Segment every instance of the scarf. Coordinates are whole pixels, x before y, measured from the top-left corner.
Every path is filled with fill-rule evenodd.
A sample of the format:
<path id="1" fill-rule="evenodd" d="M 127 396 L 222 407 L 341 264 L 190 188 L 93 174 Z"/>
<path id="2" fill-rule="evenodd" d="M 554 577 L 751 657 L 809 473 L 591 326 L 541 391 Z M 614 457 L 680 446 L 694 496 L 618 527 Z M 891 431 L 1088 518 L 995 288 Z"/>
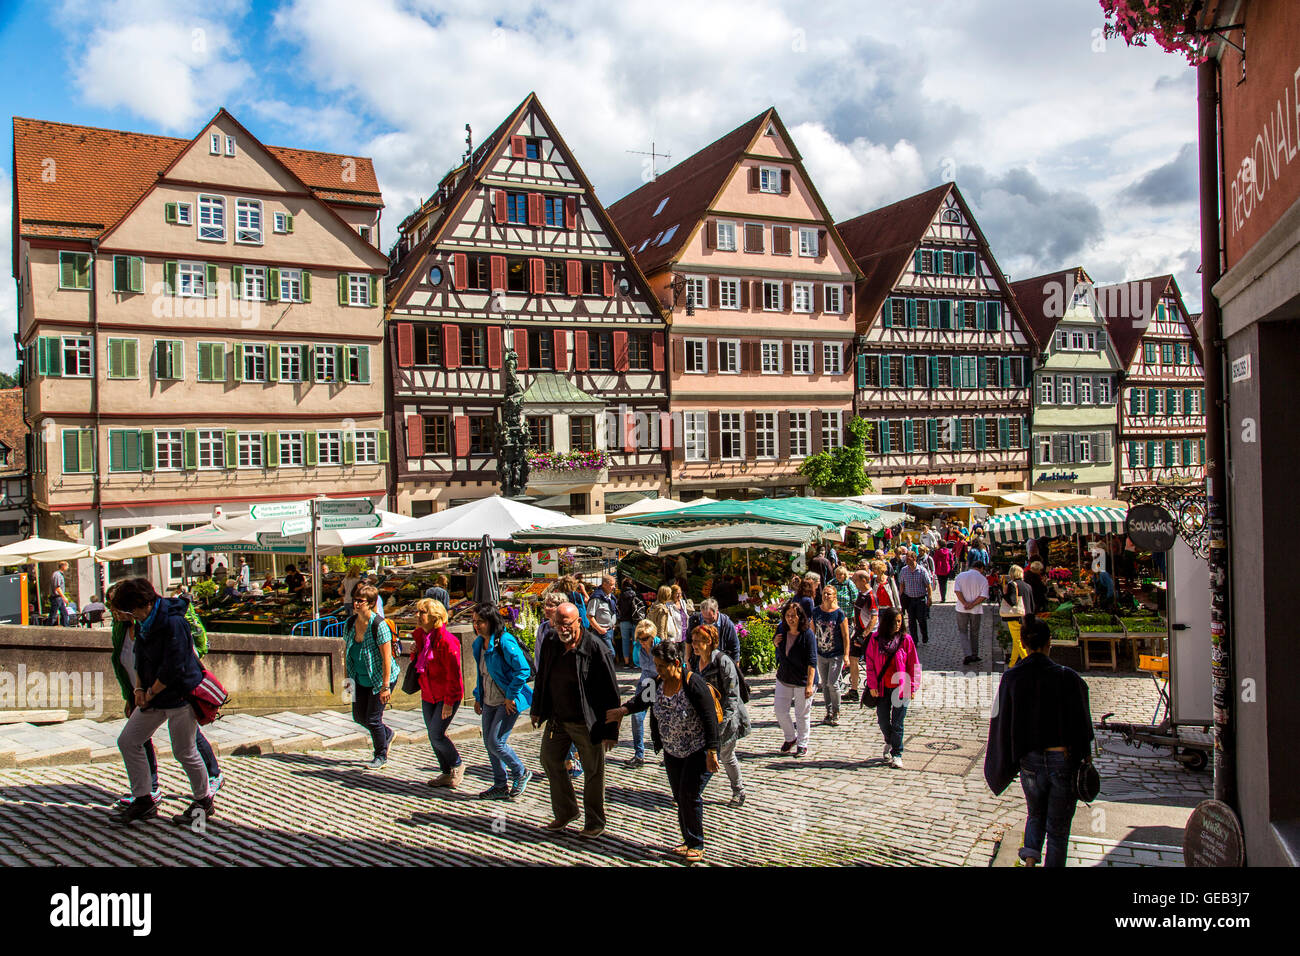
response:
<path id="1" fill-rule="evenodd" d="M 878 646 L 881 650 L 883 655 L 888 659 L 892 659 L 897 653 L 901 646 L 905 631 L 900 630 L 889 642 L 884 642 L 878 632 L 875 638 Z"/>

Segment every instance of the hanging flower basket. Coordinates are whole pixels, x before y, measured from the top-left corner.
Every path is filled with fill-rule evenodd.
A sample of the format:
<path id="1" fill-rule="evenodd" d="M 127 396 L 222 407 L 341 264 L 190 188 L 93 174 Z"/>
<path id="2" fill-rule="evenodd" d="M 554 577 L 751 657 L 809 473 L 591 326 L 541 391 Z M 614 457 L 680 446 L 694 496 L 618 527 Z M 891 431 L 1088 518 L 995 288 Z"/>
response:
<path id="1" fill-rule="evenodd" d="M 1148 38 L 1153 39 L 1165 51 L 1182 55 L 1194 66 L 1204 60 L 1205 40 L 1192 32 L 1195 28 L 1195 18 L 1204 7 L 1204 0 L 1099 0 L 1106 19 L 1105 36 L 1109 38 L 1122 37 L 1128 45 L 1145 46 Z"/>

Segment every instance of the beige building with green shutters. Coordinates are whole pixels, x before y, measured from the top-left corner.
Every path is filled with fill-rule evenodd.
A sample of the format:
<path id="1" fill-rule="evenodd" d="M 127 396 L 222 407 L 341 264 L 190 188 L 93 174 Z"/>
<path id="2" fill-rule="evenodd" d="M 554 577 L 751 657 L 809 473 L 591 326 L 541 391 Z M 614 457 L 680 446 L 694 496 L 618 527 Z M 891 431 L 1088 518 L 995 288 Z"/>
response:
<path id="1" fill-rule="evenodd" d="M 14 119 L 14 261 L 36 527 L 42 535 L 105 545 L 153 526 L 179 529 L 208 522 L 216 511 L 239 514 L 255 503 L 312 496 L 366 497 L 385 507 L 389 437 L 384 421 L 383 280 L 388 261 L 378 248 L 382 200 L 370 159 L 263 145 L 223 109 L 190 140 Z M 160 570 L 156 561 L 109 566 L 109 580 L 145 572 L 163 586 L 180 577 L 179 559 Z M 98 585 L 91 563 L 83 561 L 75 584 L 83 601 Z"/>

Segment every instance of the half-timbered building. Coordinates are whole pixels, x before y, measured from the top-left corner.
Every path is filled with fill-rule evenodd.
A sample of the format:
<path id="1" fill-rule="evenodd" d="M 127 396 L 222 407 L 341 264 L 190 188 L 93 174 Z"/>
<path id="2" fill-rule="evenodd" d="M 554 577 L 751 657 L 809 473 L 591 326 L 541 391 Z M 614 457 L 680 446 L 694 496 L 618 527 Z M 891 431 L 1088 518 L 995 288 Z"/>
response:
<path id="1" fill-rule="evenodd" d="M 675 496 L 735 498 L 802 493 L 808 482 L 798 471 L 807 457 L 843 444 L 853 400 L 851 361 L 854 266 L 786 128 L 770 108 L 614 204 L 609 211 L 670 315 L 671 414 L 680 434 L 674 438 L 671 487 Z"/>
<path id="2" fill-rule="evenodd" d="M 1170 274 L 1097 289 L 1097 294 L 1124 371 L 1119 412 L 1120 469 L 1119 491 L 1135 486 L 1204 481 L 1206 433 L 1204 375 L 1202 348 L 1174 278 Z"/>
<path id="3" fill-rule="evenodd" d="M 1022 313 L 1042 348 L 1041 363 L 1034 373 L 1034 407 L 1031 421 L 1032 489 L 1112 498 L 1116 485 L 1117 377 L 1122 367 L 1109 338 L 1091 278 L 1078 266 L 1011 284 Z"/>
<path id="4" fill-rule="evenodd" d="M 858 334 L 856 413 L 874 423 L 868 472 L 876 488 L 889 494 L 912 489 L 961 494 L 990 489 L 1025 489 L 1029 478 L 1030 386 L 1039 346 L 956 184 L 948 183 L 837 225 L 864 279 L 859 282 L 855 314 Z"/>
<path id="5" fill-rule="evenodd" d="M 534 94 L 530 94 L 466 161 L 445 176 L 435 193 L 400 225 L 389 278 L 388 337 L 393 370 L 391 403 L 400 434 L 393 470 L 396 498 L 402 511 L 418 515 L 495 493 L 500 489 L 496 445 L 508 372 L 503 366 L 506 344 L 513 343 L 532 450 L 552 456 L 532 467 L 527 492 L 545 506 L 577 513 L 604 513 L 634 498 L 665 491 L 667 418 L 665 321 L 652 292 L 573 155 Z"/>

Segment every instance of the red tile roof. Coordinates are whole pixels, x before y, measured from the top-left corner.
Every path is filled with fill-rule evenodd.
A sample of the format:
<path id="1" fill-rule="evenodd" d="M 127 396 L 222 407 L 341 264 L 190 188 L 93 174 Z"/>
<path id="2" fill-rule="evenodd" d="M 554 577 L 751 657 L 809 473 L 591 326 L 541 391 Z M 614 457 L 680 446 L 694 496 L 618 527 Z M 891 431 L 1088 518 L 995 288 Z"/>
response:
<path id="1" fill-rule="evenodd" d="M 609 214 L 622 237 L 634 252 L 638 264 L 646 275 L 651 275 L 678 258 L 693 233 L 695 225 L 702 219 L 748 148 L 775 112 L 769 108 L 623 198 L 607 207 Z M 678 226 L 671 242 L 650 244 L 640 253 L 635 252 L 643 241 L 652 238 L 674 225 Z M 785 137 L 795 160 L 800 158 L 791 141 Z M 667 201 L 657 216 L 655 211 L 666 197 Z"/>
<path id="2" fill-rule="evenodd" d="M 13 219 L 16 256 L 18 235 L 93 238 L 115 224 L 194 140 L 67 124 L 16 117 L 13 121 L 14 167 L 14 200 Z M 371 159 L 274 146 L 264 147 L 325 202 L 383 206 L 383 202 Z M 355 182 L 343 182 L 340 173 L 346 160 L 351 160 Z"/>
<path id="3" fill-rule="evenodd" d="M 23 388 L 17 388 L 0 389 L 0 439 L 10 450 L 8 464 L 0 466 L 0 474 L 10 475 L 26 472 L 26 444 L 25 439 L 28 430 L 23 418 Z"/>
<path id="4" fill-rule="evenodd" d="M 1048 287 L 1057 283 L 1063 295 L 1065 289 L 1085 283 L 1091 284 L 1091 280 L 1081 266 L 1071 268 L 1011 283 L 1010 288 L 1028 324 L 1032 329 L 1037 340 L 1045 346 L 1050 342 L 1062 315 L 1050 316 L 1047 303 L 1053 294 Z M 1067 309 L 1069 303 L 1062 303 Z"/>
<path id="5" fill-rule="evenodd" d="M 1130 366 L 1158 303 L 1174 281 L 1171 274 L 1100 287 L 1096 290 L 1099 304 L 1105 317 L 1107 330 L 1122 365 L 1126 369 Z M 1196 346 L 1199 354 L 1199 341 Z"/>

